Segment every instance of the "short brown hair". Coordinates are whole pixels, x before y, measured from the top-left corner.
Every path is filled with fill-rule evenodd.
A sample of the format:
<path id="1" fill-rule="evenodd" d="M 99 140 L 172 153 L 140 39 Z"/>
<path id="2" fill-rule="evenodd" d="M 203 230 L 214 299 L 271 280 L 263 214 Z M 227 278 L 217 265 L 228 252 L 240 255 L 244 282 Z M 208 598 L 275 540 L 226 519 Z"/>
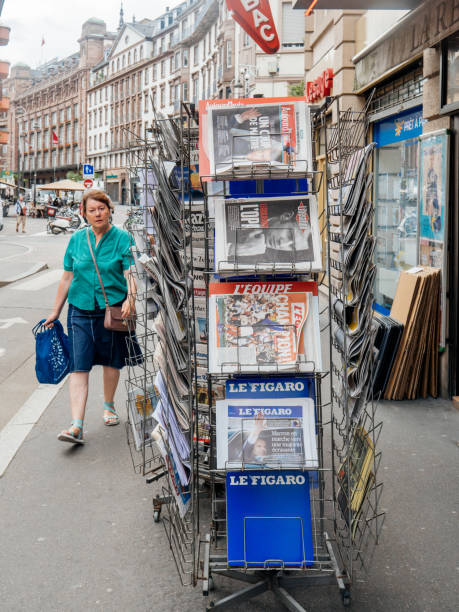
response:
<path id="1" fill-rule="evenodd" d="M 85 192 L 82 199 L 82 213 L 85 217 L 86 213 L 86 205 L 88 200 L 92 199 L 105 204 L 110 210 L 113 214 L 114 206 L 109 197 L 103 190 L 97 189 L 92 189 Z"/>

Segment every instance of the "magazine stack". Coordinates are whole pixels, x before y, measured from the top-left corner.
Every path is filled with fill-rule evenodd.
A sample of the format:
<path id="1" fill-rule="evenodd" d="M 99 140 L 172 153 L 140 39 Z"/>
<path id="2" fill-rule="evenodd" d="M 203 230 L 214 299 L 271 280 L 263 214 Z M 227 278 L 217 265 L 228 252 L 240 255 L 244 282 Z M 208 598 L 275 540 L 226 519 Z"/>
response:
<path id="1" fill-rule="evenodd" d="M 329 270 L 330 302 L 333 319 L 332 332 L 332 406 L 335 446 L 334 461 L 337 519 L 336 537 L 340 555 L 347 568 L 366 568 L 366 551 L 377 543 L 384 516 L 378 508 L 382 487 L 377 478 L 377 472 L 381 456 L 377 451 L 377 443 L 382 425 L 376 421 L 376 407 L 373 401 L 375 374 L 374 363 L 376 327 L 373 323 L 373 289 L 376 271 L 373 256 L 374 252 L 372 188 L 373 176 L 370 168 L 374 143 L 368 143 L 366 139 L 368 125 L 366 111 L 339 111 L 339 101 L 334 101 L 337 120 L 327 132 L 327 190 L 329 217 Z"/>

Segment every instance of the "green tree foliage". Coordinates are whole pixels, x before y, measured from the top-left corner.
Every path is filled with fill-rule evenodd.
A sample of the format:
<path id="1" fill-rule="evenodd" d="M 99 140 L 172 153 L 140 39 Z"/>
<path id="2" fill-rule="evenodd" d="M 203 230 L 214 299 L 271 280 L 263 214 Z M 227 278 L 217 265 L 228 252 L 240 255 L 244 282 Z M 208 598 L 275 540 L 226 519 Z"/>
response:
<path id="1" fill-rule="evenodd" d="M 303 96 L 305 95 L 304 88 L 304 81 L 300 81 L 302 82 L 293 83 L 289 84 L 288 89 L 288 95 L 291 96 Z"/>

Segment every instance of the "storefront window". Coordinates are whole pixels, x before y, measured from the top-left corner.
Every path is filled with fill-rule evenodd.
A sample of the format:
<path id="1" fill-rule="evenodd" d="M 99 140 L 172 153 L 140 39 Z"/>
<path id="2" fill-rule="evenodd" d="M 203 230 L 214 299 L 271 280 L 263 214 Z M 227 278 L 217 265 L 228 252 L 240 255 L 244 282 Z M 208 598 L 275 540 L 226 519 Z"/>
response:
<path id="1" fill-rule="evenodd" d="M 422 118 L 421 109 L 390 117 L 375 125 L 374 138 L 377 143 L 375 159 L 375 179 L 374 183 L 375 203 L 375 225 L 376 245 L 375 260 L 377 268 L 375 295 L 376 304 L 389 310 L 394 298 L 400 272 L 417 265 L 418 221 L 418 182 L 419 148 L 418 136 L 422 131 Z"/>
<path id="2" fill-rule="evenodd" d="M 442 106 L 446 111 L 456 109 L 459 105 L 459 33 L 457 33 L 442 43 Z"/>

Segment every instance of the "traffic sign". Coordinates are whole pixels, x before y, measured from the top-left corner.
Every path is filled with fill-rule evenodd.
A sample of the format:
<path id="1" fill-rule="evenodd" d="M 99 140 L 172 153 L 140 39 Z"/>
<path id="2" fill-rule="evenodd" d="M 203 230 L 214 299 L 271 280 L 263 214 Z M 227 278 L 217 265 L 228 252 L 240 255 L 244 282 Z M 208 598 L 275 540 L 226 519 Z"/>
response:
<path id="1" fill-rule="evenodd" d="M 83 167 L 83 177 L 86 178 L 93 178 L 94 176 L 94 166 L 89 164 L 84 164 Z"/>
<path id="2" fill-rule="evenodd" d="M 93 186 L 93 180 L 89 178 L 88 178 L 84 180 L 83 184 L 86 189 L 91 189 Z"/>

